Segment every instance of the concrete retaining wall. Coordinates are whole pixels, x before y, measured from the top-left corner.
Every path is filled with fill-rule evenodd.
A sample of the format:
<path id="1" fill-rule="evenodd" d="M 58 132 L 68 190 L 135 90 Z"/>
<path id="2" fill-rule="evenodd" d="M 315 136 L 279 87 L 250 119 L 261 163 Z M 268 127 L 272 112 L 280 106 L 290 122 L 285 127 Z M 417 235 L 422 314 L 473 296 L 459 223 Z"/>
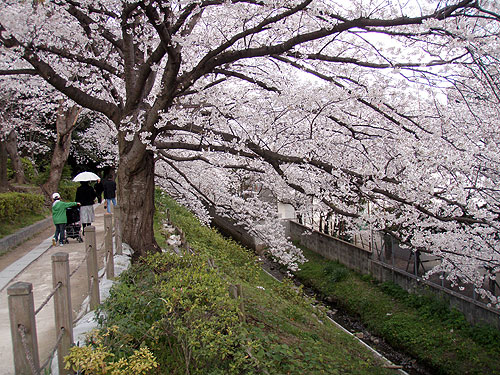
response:
<path id="1" fill-rule="evenodd" d="M 489 307 L 485 304 L 477 301 L 435 284 L 387 264 L 373 259 L 371 252 L 336 238 L 310 229 L 296 222 L 288 220 L 284 222 L 288 236 L 293 240 L 298 242 L 303 246 L 329 259 L 338 261 L 349 268 L 363 274 L 370 274 L 377 280 L 381 282 L 391 281 L 410 292 L 422 294 L 431 294 L 442 298 L 448 302 L 450 306 L 455 308 L 463 313 L 468 321 L 473 324 L 484 323 L 500 329 L 500 311 Z"/>
<path id="2" fill-rule="evenodd" d="M 230 219 L 221 217 L 213 211 L 209 210 L 210 214 L 212 217 L 212 225 L 216 227 L 221 233 L 229 237 L 231 237 L 240 242 L 245 246 L 254 250 L 260 254 L 265 247 L 263 243 L 254 237 L 248 234 L 248 232 L 242 227 L 236 224 L 232 221 Z"/>
<path id="3" fill-rule="evenodd" d="M 0 254 L 2 254 L 13 248 L 17 246 L 28 239 L 52 225 L 52 219 L 53 218 L 49 217 L 22 229 L 15 233 L 0 239 Z"/>
<path id="4" fill-rule="evenodd" d="M 347 242 L 341 240 L 319 232 L 315 231 L 310 232 L 308 228 L 293 221 L 288 221 L 289 224 L 287 230 L 292 239 L 297 241 L 302 245 L 318 253 L 328 259 L 335 260 L 358 272 L 366 274 L 370 272 L 370 264 L 371 252 Z"/>

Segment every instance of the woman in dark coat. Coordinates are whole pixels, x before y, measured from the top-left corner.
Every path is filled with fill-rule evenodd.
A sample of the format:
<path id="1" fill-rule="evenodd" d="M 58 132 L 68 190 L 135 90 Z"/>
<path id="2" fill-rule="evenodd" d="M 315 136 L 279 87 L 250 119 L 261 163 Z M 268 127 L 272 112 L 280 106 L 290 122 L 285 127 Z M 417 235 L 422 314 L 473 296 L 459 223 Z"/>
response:
<path id="1" fill-rule="evenodd" d="M 77 188 L 75 200 L 76 202 L 80 203 L 80 220 L 82 224 L 83 232 L 85 227 L 90 225 L 95 219 L 95 217 L 93 205 L 97 195 L 93 187 L 89 185 L 88 181 L 83 181 L 79 187 Z"/>
<path id="2" fill-rule="evenodd" d="M 108 174 L 104 180 L 103 183 L 103 190 L 104 199 L 106 199 L 106 208 L 108 213 L 111 213 L 111 205 L 112 203 L 114 207 L 117 204 L 116 199 L 116 184 L 111 174 Z"/>
<path id="3" fill-rule="evenodd" d="M 95 185 L 94 187 L 97 197 L 98 203 L 101 203 L 102 201 L 102 194 L 104 190 L 104 188 L 102 183 L 100 179 L 99 179 Z"/>

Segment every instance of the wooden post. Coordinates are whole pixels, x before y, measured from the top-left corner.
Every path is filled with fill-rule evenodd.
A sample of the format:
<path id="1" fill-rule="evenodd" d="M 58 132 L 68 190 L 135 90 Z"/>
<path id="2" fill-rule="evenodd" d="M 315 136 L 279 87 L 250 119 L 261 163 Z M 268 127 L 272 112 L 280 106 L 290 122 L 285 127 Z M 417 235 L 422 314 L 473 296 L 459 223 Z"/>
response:
<path id="1" fill-rule="evenodd" d="M 114 279 L 114 263 L 113 252 L 112 221 L 113 218 L 111 213 L 105 213 L 104 216 L 105 238 L 106 262 L 106 275 L 108 279 Z"/>
<path id="2" fill-rule="evenodd" d="M 95 310 L 99 306 L 100 302 L 99 288 L 98 269 L 97 258 L 96 239 L 95 226 L 87 226 L 85 232 L 85 244 L 87 255 L 87 264 L 88 286 L 88 292 L 90 299 L 90 309 Z"/>
<path id="3" fill-rule="evenodd" d="M 64 329 L 61 340 L 58 345 L 57 349 L 58 357 L 59 374 L 63 375 L 72 374 L 71 370 L 65 368 L 64 357 L 68 355 L 70 348 L 73 343 L 73 326 L 71 300 L 69 263 L 69 254 L 62 252 L 52 255 L 52 264 L 53 286 L 55 289 L 60 282 L 61 284 L 54 295 L 54 303 L 55 319 L 56 337 L 59 337 L 61 329 Z"/>
<path id="4" fill-rule="evenodd" d="M 239 299 L 239 305 L 241 316 L 241 321 L 245 322 L 246 320 L 245 316 L 244 301 L 243 297 L 242 288 L 241 284 L 237 284 L 236 286 Z"/>
<path id="5" fill-rule="evenodd" d="M 34 300 L 32 290 L 33 290 L 32 283 L 21 282 L 17 282 L 7 289 L 13 351 L 15 374 L 32 374 L 34 369 L 38 373 L 40 369 L 35 317 Z M 28 351 L 27 355 L 23 343 L 23 337 L 19 330 L 19 326 L 23 326 L 25 330 L 25 343 Z"/>
<path id="6" fill-rule="evenodd" d="M 229 296 L 234 299 L 239 299 L 240 320 L 243 322 L 245 321 L 244 304 L 241 284 L 234 285 L 230 284 L 228 288 Z"/>
<path id="7" fill-rule="evenodd" d="M 181 245 L 181 248 L 185 248 L 187 247 L 186 242 L 185 236 L 183 230 L 181 229 L 179 229 L 179 233 Z"/>
<path id="8" fill-rule="evenodd" d="M 231 284 L 228 288 L 229 296 L 234 299 L 237 299 L 237 288 L 236 286 Z"/>
<path id="9" fill-rule="evenodd" d="M 122 236 L 121 221 L 122 213 L 121 206 L 117 205 L 115 208 L 114 221 L 115 234 L 115 238 L 116 254 L 121 255 L 122 253 Z"/>

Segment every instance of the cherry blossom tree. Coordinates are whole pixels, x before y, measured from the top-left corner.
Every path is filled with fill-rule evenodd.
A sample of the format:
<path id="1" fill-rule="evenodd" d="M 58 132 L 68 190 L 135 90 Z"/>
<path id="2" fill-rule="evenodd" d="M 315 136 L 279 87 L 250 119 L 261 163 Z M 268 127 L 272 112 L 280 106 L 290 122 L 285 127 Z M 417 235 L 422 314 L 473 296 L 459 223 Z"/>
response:
<path id="1" fill-rule="evenodd" d="M 1 140 L 11 160 L 12 166 L 14 173 L 13 182 L 22 184 L 26 183 L 23 166 L 21 160 L 21 154 L 28 155 L 32 157 L 39 152 L 48 151 L 42 144 L 46 137 L 41 138 L 40 136 L 43 131 L 43 127 L 39 125 L 41 116 L 40 107 L 34 108 L 29 95 L 24 94 L 30 90 L 23 91 L 27 84 L 19 85 L 19 80 L 15 79 L 3 80 L 2 91 L 0 97 L 0 105 L 1 109 L 0 120 L 0 128 Z M 29 140 L 30 133 L 37 132 L 35 143 Z M 43 108 L 42 114 L 46 109 L 46 104 Z M 32 151 L 28 154 L 26 150 Z M 40 98 L 37 95 L 37 102 Z"/>
<path id="2" fill-rule="evenodd" d="M 110 124 L 108 120 L 98 113 L 83 110 L 70 101 L 61 100 L 65 98 L 37 77 L 31 77 L 30 80 L 4 76 L 2 82 L 6 91 L 0 102 L 3 108 L 1 118 L 2 129 L 5 134 L 10 134 L 8 145 L 11 150 L 8 155 L 14 160 L 13 154 L 21 154 L 37 162 L 43 166 L 43 160 L 50 160 L 48 180 L 43 187 L 48 197 L 56 190 L 62 175 L 62 171 L 70 154 L 79 165 L 96 164 L 99 169 L 114 165 L 117 158 L 116 131 Z M 23 167 L 18 160 L 19 168 Z"/>
<path id="3" fill-rule="evenodd" d="M 46 154 L 50 151 L 49 156 L 51 160 L 49 170 L 48 179 L 40 186 L 49 200 L 53 192 L 57 191 L 64 167 L 70 153 L 71 137 L 77 125 L 78 114 L 81 112 L 81 108 L 73 104 L 68 108 L 67 101 L 59 94 L 38 77 L 32 77 L 21 81 L 17 78 L 10 77 L 3 80 L 5 90 L 2 101 L 3 107 L 1 122 L 6 147 L 16 173 L 16 182 L 24 182 L 24 177 L 18 149 L 24 150 L 29 149 L 31 156 L 38 154 Z M 53 142 L 54 146 L 51 150 L 47 146 L 47 142 Z M 17 177 L 22 174 L 22 178 Z M 55 122 L 55 126 L 51 126 Z"/>
<path id="4" fill-rule="evenodd" d="M 24 183 L 25 181 L 24 173 L 17 148 L 17 133 L 14 127 L 10 125 L 12 111 L 13 109 L 9 101 L 5 96 L 0 96 L 0 106 L 1 110 L 0 119 L 0 179 L 2 180 L 0 190 L 7 190 L 9 187 L 7 176 L 7 155 L 11 158 L 13 170 L 14 170 L 14 182 L 19 183 Z"/>
<path id="5" fill-rule="evenodd" d="M 116 136 L 116 129 L 108 120 L 98 113 L 92 112 L 88 112 L 81 118 L 81 122 L 89 124 L 84 126 L 79 127 L 73 141 L 73 146 L 78 146 L 71 149 L 71 154 L 78 164 L 83 165 L 91 164 L 100 169 L 104 169 L 108 168 L 115 169 L 118 164 L 118 148 Z"/>
<path id="6" fill-rule="evenodd" d="M 452 275 L 460 274 L 479 284 L 478 266 L 487 263 L 495 272 L 499 266 L 497 178 L 497 137 L 492 132 L 498 106 L 498 5 L 493 1 L 456 0 L 444 1 L 345 1 L 325 0 L 285 1 L 276 0 L 154 1 L 59 1 L 47 1 L 35 9 L 25 2 L 4 1 L 0 9 L 0 74 L 35 74 L 83 108 L 102 114 L 114 125 L 118 142 L 118 191 L 123 213 L 125 239 L 139 256 L 158 249 L 153 235 L 154 179 L 207 220 L 212 211 L 231 216 L 270 244 L 273 252 L 284 263 L 293 264 L 301 259 L 300 254 L 283 240 L 274 206 L 241 193 L 241 181 L 270 189 L 276 199 L 292 201 L 299 210 L 315 200 L 325 208 L 348 219 L 353 227 L 362 221 L 393 234 L 413 247 L 429 249 L 444 258 L 443 267 Z M 369 215 L 364 208 L 369 200 L 374 206 Z"/>

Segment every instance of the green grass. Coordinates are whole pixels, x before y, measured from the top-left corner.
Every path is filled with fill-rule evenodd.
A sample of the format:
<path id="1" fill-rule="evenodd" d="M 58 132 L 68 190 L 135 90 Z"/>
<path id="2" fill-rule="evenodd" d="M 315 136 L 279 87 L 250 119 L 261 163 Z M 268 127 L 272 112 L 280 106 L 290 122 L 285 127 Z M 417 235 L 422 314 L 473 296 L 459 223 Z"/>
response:
<path id="1" fill-rule="evenodd" d="M 23 214 L 17 217 L 15 221 L 8 222 L 4 222 L 0 223 L 0 238 L 10 235 L 23 228 L 33 224 L 39 221 L 44 219 L 50 215 L 48 209 L 45 213 L 41 214 Z"/>
<path id="2" fill-rule="evenodd" d="M 102 308 L 106 317 L 102 321 L 104 329 L 104 340 L 116 358 L 124 358 L 140 347 L 149 348 L 160 365 L 150 373 L 186 374 L 188 368 L 190 374 L 298 374 L 354 374 L 358 375 L 395 374 L 394 370 L 384 368 L 371 352 L 328 320 L 323 310 L 313 307 L 310 300 L 288 280 L 283 283 L 278 282 L 262 271 L 254 255 L 233 241 L 226 239 L 216 231 L 201 225 L 192 215 L 169 198 L 161 195 L 157 197 L 158 207 L 157 221 L 161 221 L 166 209 L 170 210 L 171 221 L 183 230 L 190 245 L 195 251 L 195 255 L 186 254 L 181 258 L 167 254 L 158 254 L 144 259 L 122 275 Z M 242 311 L 239 307 L 240 300 L 230 299 L 227 287 L 232 284 L 242 285 L 244 306 Z M 207 266 L 209 257 L 216 264 L 216 269 Z"/>
<path id="3" fill-rule="evenodd" d="M 437 374 L 500 374 L 500 331 L 490 327 L 474 327 L 467 323 L 463 315 L 456 310 L 449 310 L 445 303 L 432 297 L 409 294 L 398 286 L 392 283 L 379 284 L 370 277 L 360 275 L 347 269 L 337 262 L 328 260 L 309 250 L 303 249 L 306 257 L 309 261 L 302 265 L 301 270 L 296 275 L 305 284 L 314 288 L 324 297 L 328 296 L 349 313 L 356 315 L 371 332 L 383 338 L 389 343 L 416 358 Z"/>
<path id="4" fill-rule="evenodd" d="M 27 207 L 16 207 L 17 216 L 13 219 L 4 219 L 0 220 L 0 239 L 14 233 L 23 228 L 33 224 L 50 216 L 51 214 L 51 209 L 46 203 L 41 207 L 34 209 L 31 206 Z M 67 180 L 62 180 L 58 189 L 64 201 L 73 201 L 75 196 L 76 190 L 78 184 Z M 25 184 L 13 184 L 15 191 L 21 192 L 35 196 L 41 196 L 41 191 L 39 185 Z"/>

